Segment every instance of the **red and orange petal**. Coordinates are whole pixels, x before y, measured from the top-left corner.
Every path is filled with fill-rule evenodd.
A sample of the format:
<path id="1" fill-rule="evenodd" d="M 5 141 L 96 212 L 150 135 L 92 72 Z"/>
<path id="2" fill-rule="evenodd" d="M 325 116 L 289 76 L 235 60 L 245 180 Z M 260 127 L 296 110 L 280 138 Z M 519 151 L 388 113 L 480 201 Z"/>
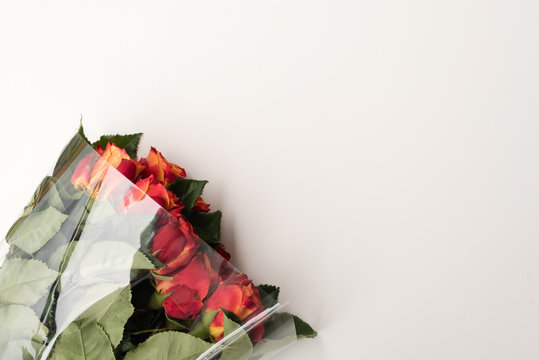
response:
<path id="1" fill-rule="evenodd" d="M 188 265 L 169 275 L 173 279 L 167 280 L 156 280 L 156 290 L 162 294 L 172 294 L 166 299 L 170 301 L 162 303 L 168 314 L 177 318 L 186 319 L 192 319 L 201 310 L 203 301 L 206 297 L 210 289 L 215 283 L 215 272 L 209 266 L 209 261 L 206 254 L 202 253 L 198 253 L 190 262 Z"/>
<path id="2" fill-rule="evenodd" d="M 236 314 L 240 312 L 240 308 L 242 303 L 242 299 L 243 295 L 240 287 L 236 285 L 227 285 L 221 284 L 207 300 L 205 306 L 206 311 L 216 310 L 220 308 L 230 311 Z"/>
<path id="3" fill-rule="evenodd" d="M 134 184 L 138 187 L 130 189 L 124 198 L 124 205 L 127 210 L 137 202 L 143 199 L 145 195 L 149 196 L 161 206 L 167 210 L 172 209 L 176 207 L 176 202 L 178 199 L 173 193 L 167 190 L 162 184 L 158 182 L 152 176 L 139 180 Z"/>
<path id="4" fill-rule="evenodd" d="M 116 168 L 117 170 L 130 180 L 133 181 L 137 176 L 137 166 L 134 161 L 126 159 L 122 159 Z"/>
<path id="5" fill-rule="evenodd" d="M 111 166 L 115 168 L 130 180 L 133 181 L 138 177 L 143 168 L 141 164 L 131 159 L 125 150 L 109 142 L 104 151 L 99 145 L 96 150 L 101 157 L 93 167 L 90 183 L 96 183 L 103 179 L 109 168 Z"/>
<path id="6" fill-rule="evenodd" d="M 116 168 L 120 164 L 122 160 L 129 160 L 133 161 L 124 149 L 120 148 L 114 144 L 109 142 L 104 150 L 98 152 L 104 160 L 105 160 L 112 166 Z"/>
<path id="7" fill-rule="evenodd" d="M 205 202 L 204 201 L 200 196 L 196 201 L 193 207 L 193 211 L 196 212 L 203 212 L 208 213 L 210 210 L 210 205 Z"/>
<path id="8" fill-rule="evenodd" d="M 199 246 L 199 237 L 195 234 L 191 225 L 184 217 L 180 215 L 177 220 L 168 217 L 162 221 L 166 222 L 158 228 L 153 238 L 151 250 L 160 261 L 166 264 L 166 266 L 154 272 L 160 275 L 166 275 L 187 264 L 196 252 Z"/>
<path id="9" fill-rule="evenodd" d="M 214 318 L 211 323 L 209 327 L 209 333 L 212 339 L 217 342 L 223 339 L 224 335 L 224 315 L 222 310 L 218 310 L 216 313 Z M 264 334 L 265 329 L 263 324 L 259 324 L 250 330 L 248 334 L 252 341 L 260 343 L 264 342 L 262 338 Z"/>
<path id="10" fill-rule="evenodd" d="M 205 306 L 206 312 L 220 308 L 233 312 L 242 321 L 264 310 L 258 291 L 245 274 L 236 274 L 219 285 L 212 295 L 207 299 Z"/>
<path id="11" fill-rule="evenodd" d="M 223 310 L 218 310 L 213 320 L 210 325 L 209 330 L 210 335 L 215 342 L 219 341 L 223 339 L 224 331 L 224 315 L 222 311 Z"/>
<path id="12" fill-rule="evenodd" d="M 263 324 L 260 324 L 253 328 L 249 333 L 249 335 L 252 341 L 260 343 L 265 341 L 262 338 L 264 334 L 265 330 L 265 328 Z"/>
<path id="13" fill-rule="evenodd" d="M 173 163 L 169 163 L 170 167 L 169 170 L 171 174 L 175 177 L 174 180 L 175 180 L 178 178 L 184 178 L 186 177 L 186 173 L 184 169 L 177 165 Z"/>
<path id="14" fill-rule="evenodd" d="M 161 153 L 152 147 L 147 157 L 140 160 L 145 167 L 142 173 L 142 176 L 145 177 L 152 175 L 156 178 L 155 179 L 167 187 L 174 181 L 178 178 L 182 178 L 186 176 L 184 169 L 183 169 L 177 165 L 168 162 Z"/>
<path id="15" fill-rule="evenodd" d="M 215 269 L 207 253 L 202 254 L 202 259 L 204 263 L 204 265 L 210 277 L 210 287 L 212 287 L 216 285 L 221 281 L 221 277 L 219 273 Z"/>
<path id="16" fill-rule="evenodd" d="M 101 157 L 102 155 L 103 154 L 105 150 L 103 149 L 101 145 L 97 145 L 95 151 L 96 149 L 97 154 L 98 153 Z M 108 147 L 108 144 L 107 145 Z"/>
<path id="17" fill-rule="evenodd" d="M 168 211 L 169 214 L 174 218 L 179 218 L 181 214 L 181 210 L 185 207 L 182 201 L 178 199 L 176 202 L 176 207 Z"/>
<path id="18" fill-rule="evenodd" d="M 203 304 L 202 300 L 197 298 L 196 291 L 184 286 L 177 286 L 168 298 L 164 300 L 162 304 L 166 313 L 173 318 L 191 320 L 195 318 L 202 308 Z"/>
<path id="19" fill-rule="evenodd" d="M 196 297 L 202 300 L 207 296 L 212 281 L 212 277 L 207 268 L 205 263 L 204 254 L 200 253 L 193 257 L 189 264 L 183 268 L 167 276 L 173 277 L 169 280 L 156 280 L 157 287 L 156 288 L 160 293 L 165 294 L 169 293 L 175 289 L 183 286 L 195 291 Z"/>
<path id="20" fill-rule="evenodd" d="M 243 293 L 243 300 L 241 310 L 237 315 L 242 321 L 250 316 L 258 313 L 264 309 L 258 290 L 250 280 L 245 275 L 245 280 L 243 280 L 241 288 Z"/>
<path id="21" fill-rule="evenodd" d="M 93 167 L 93 154 L 87 154 L 79 163 L 73 173 L 71 181 L 75 188 L 80 190 L 84 190 L 88 187 L 90 183 L 90 179 L 91 171 Z"/>

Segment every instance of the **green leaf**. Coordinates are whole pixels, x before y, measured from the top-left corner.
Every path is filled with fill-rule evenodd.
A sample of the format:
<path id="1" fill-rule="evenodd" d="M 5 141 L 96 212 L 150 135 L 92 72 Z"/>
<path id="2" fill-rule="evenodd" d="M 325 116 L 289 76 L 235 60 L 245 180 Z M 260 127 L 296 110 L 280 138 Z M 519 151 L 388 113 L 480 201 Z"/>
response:
<path id="1" fill-rule="evenodd" d="M 298 338 L 313 338 L 317 336 L 317 332 L 308 324 L 297 316 L 293 315 L 293 317 L 296 329 L 296 333 Z"/>
<path id="2" fill-rule="evenodd" d="M 284 312 L 275 314 L 268 320 L 264 323 L 265 331 L 264 338 L 279 338 L 280 333 L 279 328 L 286 326 L 292 326 L 292 322 L 294 323 L 297 339 L 306 338 L 313 338 L 317 336 L 316 331 L 309 325 L 298 317 L 294 315 Z"/>
<path id="3" fill-rule="evenodd" d="M 30 209 L 27 213 L 25 209 L 25 211 L 21 217 L 13 224 L 12 225 L 8 231 L 5 237 L 5 241 L 9 243 L 13 235 L 18 229 L 21 225 L 26 219 L 27 217 L 31 212 L 31 207 Z"/>
<path id="4" fill-rule="evenodd" d="M 248 359 L 252 353 L 253 349 L 252 343 L 249 337 L 240 325 L 231 320 L 225 315 L 224 318 L 224 336 L 225 347 L 219 360 L 241 360 Z"/>
<path id="5" fill-rule="evenodd" d="M 201 354 L 210 348 L 211 344 L 187 334 L 179 332 L 163 332 L 152 336 L 132 350 L 126 354 L 125 360 L 146 360 L 150 359 L 155 360 L 195 360 Z"/>
<path id="6" fill-rule="evenodd" d="M 151 295 L 151 296 L 147 304 L 150 309 L 155 310 L 160 310 L 164 309 L 162 304 L 165 299 L 169 297 L 172 293 L 163 294 L 156 291 Z"/>
<path id="7" fill-rule="evenodd" d="M 152 276 L 156 279 L 163 281 L 169 281 L 174 279 L 174 277 L 170 276 L 166 276 L 157 274 L 153 272 L 152 271 Z"/>
<path id="8" fill-rule="evenodd" d="M 49 207 L 42 211 L 34 212 L 27 216 L 14 233 L 12 233 L 10 239 L 8 240 L 10 244 L 14 244 L 28 254 L 32 254 L 39 250 L 49 240 L 57 233 L 61 226 L 68 216 L 60 212 L 53 207 Z"/>
<path id="9" fill-rule="evenodd" d="M 29 305 L 33 305 L 43 296 L 48 292 L 50 287 L 59 274 L 50 269 L 42 262 L 35 260 L 15 258 L 13 259 L 6 259 L 0 271 L 0 303 Z"/>
<path id="10" fill-rule="evenodd" d="M 71 360 L 75 359 L 96 360 L 114 360 L 113 350 L 109 339 L 104 330 L 100 327 L 96 321 L 82 323 L 76 322 L 71 323 L 59 336 L 54 348 L 52 356 L 52 360 Z"/>
<path id="11" fill-rule="evenodd" d="M 155 269 L 154 265 L 146 255 L 139 251 L 135 252 L 131 269 Z"/>
<path id="12" fill-rule="evenodd" d="M 91 224 L 96 224 L 102 221 L 109 219 L 113 216 L 118 214 L 118 210 L 114 208 L 114 206 L 109 198 L 108 200 L 102 201 L 94 202 L 92 206 L 91 210 L 88 216 L 87 222 Z"/>
<path id="13" fill-rule="evenodd" d="M 136 134 L 120 135 L 104 135 L 100 137 L 97 141 L 93 143 L 94 148 L 101 146 L 104 150 L 106 147 L 108 142 L 114 143 L 117 146 L 124 149 L 129 155 L 132 159 L 136 159 L 137 155 L 138 147 L 142 133 L 134 133 Z"/>
<path id="14" fill-rule="evenodd" d="M 28 215 L 30 215 L 42 197 L 42 195 L 48 192 L 50 187 L 54 186 L 53 193 L 49 194 L 50 200 L 50 205 L 55 207 L 59 210 L 63 210 L 64 205 L 59 194 L 52 177 L 46 176 L 42 181 L 34 193 L 29 203 L 25 207 L 23 213 L 19 219 L 12 225 L 8 232 L 6 236 L 6 241 L 10 239 L 24 221 Z M 43 205 L 46 205 L 46 202 L 43 202 Z"/>
<path id="15" fill-rule="evenodd" d="M 104 330 L 108 335 L 114 349 L 119 344 L 122 339 L 125 324 L 134 311 L 134 309 L 131 303 L 131 295 L 130 286 L 125 286 L 127 287 L 120 288 L 97 302 L 83 313 L 78 319 L 86 319 L 91 321 L 95 320 Z"/>
<path id="16" fill-rule="evenodd" d="M 56 187 L 60 197 L 67 204 L 71 203 L 75 200 L 80 200 L 83 195 L 87 194 L 86 190 L 79 190 L 74 188 L 73 185 L 68 177 L 64 177 L 60 179 L 62 180 L 56 182 Z"/>
<path id="17" fill-rule="evenodd" d="M 74 159 L 78 156 L 80 152 L 88 146 L 87 142 L 81 135 L 77 133 L 70 141 L 64 149 L 57 162 L 54 169 L 53 173 L 53 177 L 57 178 L 61 175 L 59 174 L 64 171 L 68 165 L 72 163 Z"/>
<path id="18" fill-rule="evenodd" d="M 272 285 L 264 284 L 262 284 L 257 286 L 257 288 L 261 297 L 263 306 L 267 309 L 268 308 L 272 307 L 278 303 L 278 299 L 280 291 L 280 288 Z"/>
<path id="19" fill-rule="evenodd" d="M 63 272 L 68 263 L 68 259 L 69 260 L 78 242 L 77 241 L 73 241 L 68 243 L 64 243 L 58 246 L 46 261 L 48 266 L 53 269 L 59 272 Z M 50 245 L 46 246 L 49 247 Z"/>
<path id="20" fill-rule="evenodd" d="M 165 313 L 166 321 L 166 326 L 171 329 L 179 330 L 184 331 L 189 331 L 189 329 L 188 327 L 173 319 L 168 316 L 169 315 Z"/>
<path id="21" fill-rule="evenodd" d="M 60 211 L 64 211 L 64 204 L 61 197 L 55 182 L 49 179 L 48 186 L 40 199 L 42 204 L 46 205 L 47 204 L 55 208 Z"/>
<path id="22" fill-rule="evenodd" d="M 208 181 L 202 180 L 197 180 L 180 178 L 175 181 L 170 185 L 169 190 L 173 192 L 183 203 L 185 206 L 184 210 L 187 212 L 190 212 L 194 205 L 196 201 L 201 195 L 203 191 L 204 187 Z"/>
<path id="23" fill-rule="evenodd" d="M 118 277 L 118 274 L 128 274 L 133 267 L 135 260 L 138 266 L 150 266 L 147 261 L 142 261 L 139 256 L 136 256 L 137 249 L 126 243 L 119 241 L 101 241 L 95 243 L 86 251 L 77 252 L 77 256 L 82 258 L 77 269 L 83 279 L 91 279 L 99 281 L 109 281 Z"/>
<path id="24" fill-rule="evenodd" d="M 43 199 L 43 203 L 45 203 L 55 207 L 56 208 L 61 211 L 63 210 L 64 206 L 60 193 L 56 186 L 56 181 L 50 176 L 46 176 L 42 181 L 34 193 L 30 202 L 24 209 L 25 214 L 23 215 L 28 215 L 33 208 Z"/>
<path id="25" fill-rule="evenodd" d="M 48 330 L 39 320 L 33 310 L 25 306 L 19 305 L 9 305 L 0 308 L 0 319 L 3 319 L 0 323 L 0 358 L 5 359 L 20 359 L 22 354 L 27 355 L 36 355 L 36 350 L 33 345 L 40 345 L 46 338 Z"/>
<path id="26" fill-rule="evenodd" d="M 154 265 L 157 270 L 165 266 L 165 264 L 159 260 L 152 254 L 151 250 L 151 246 L 153 238 L 155 234 L 155 223 L 162 217 L 159 215 L 155 215 L 153 219 L 152 219 L 141 233 L 140 240 L 140 250 Z"/>
<path id="27" fill-rule="evenodd" d="M 82 115 L 81 118 L 79 128 L 77 134 L 81 136 L 88 144 L 92 144 L 91 143 L 87 138 L 84 132 L 83 126 L 82 123 Z"/>
<path id="28" fill-rule="evenodd" d="M 122 341 L 119 348 L 121 354 L 124 354 L 131 350 L 135 348 L 136 345 L 131 341 L 129 339 L 125 339 L 127 340 Z"/>
<path id="29" fill-rule="evenodd" d="M 204 315 L 198 317 L 198 318 L 193 325 L 189 333 L 192 335 L 202 339 L 208 339 L 210 336 L 209 332 L 209 328 L 217 312 L 222 310 L 213 310 L 202 314 Z"/>
<path id="30" fill-rule="evenodd" d="M 189 220 L 194 227 L 197 235 L 207 243 L 211 245 L 218 245 L 220 241 L 221 221 L 222 215 L 221 211 L 216 211 L 211 213 L 192 213 L 189 218 Z"/>

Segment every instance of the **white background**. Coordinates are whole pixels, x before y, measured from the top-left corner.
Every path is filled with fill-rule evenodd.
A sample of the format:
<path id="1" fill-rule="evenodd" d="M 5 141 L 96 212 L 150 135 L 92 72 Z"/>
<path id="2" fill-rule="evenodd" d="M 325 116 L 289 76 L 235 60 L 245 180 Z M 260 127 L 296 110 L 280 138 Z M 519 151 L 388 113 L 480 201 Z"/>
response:
<path id="1" fill-rule="evenodd" d="M 417 1 L 233 1 L 12 1 L 0 2 L 0 152 L 2 159 L 0 183 L 0 230 L 6 232 L 77 127 L 81 113 L 90 138 L 110 132 L 144 132 L 141 156 L 154 144 L 170 159 L 184 166 L 191 177 L 210 180 L 204 197 L 224 213 L 224 240 L 232 252 L 234 263 L 258 282 L 281 284 L 283 298 L 291 300 L 290 308 L 319 330 L 319 338 L 295 344 L 279 359 L 429 359 L 539 359 L 539 70 L 539 3 L 535 1 Z"/>

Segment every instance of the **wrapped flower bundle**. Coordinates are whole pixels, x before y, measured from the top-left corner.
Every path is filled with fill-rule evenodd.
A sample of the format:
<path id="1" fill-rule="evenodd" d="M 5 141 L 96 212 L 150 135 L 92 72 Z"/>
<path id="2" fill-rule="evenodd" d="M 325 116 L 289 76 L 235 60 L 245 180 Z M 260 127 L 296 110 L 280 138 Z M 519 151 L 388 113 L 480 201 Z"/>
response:
<path id="1" fill-rule="evenodd" d="M 230 256 L 220 241 L 221 212 L 212 212 L 201 196 L 206 181 L 188 179 L 183 168 L 168 161 L 153 147 L 146 157 L 136 161 L 138 143 L 142 134 L 103 136 L 93 145 L 87 140 L 81 127 L 59 158 L 52 175 L 44 179 L 21 216 L 8 232 L 0 261 L 0 359 L 144 359 L 173 360 L 216 359 L 227 360 L 268 358 L 299 338 L 316 336 L 316 331 L 296 316 L 280 311 L 279 288 L 271 285 L 254 285 L 250 278 L 230 264 Z"/>

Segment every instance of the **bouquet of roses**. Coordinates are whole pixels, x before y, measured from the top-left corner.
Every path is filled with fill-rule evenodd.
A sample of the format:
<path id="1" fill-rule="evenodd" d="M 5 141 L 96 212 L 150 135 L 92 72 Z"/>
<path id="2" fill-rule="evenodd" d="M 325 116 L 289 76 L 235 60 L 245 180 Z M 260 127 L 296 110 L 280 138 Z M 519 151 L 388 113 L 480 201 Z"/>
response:
<path id="1" fill-rule="evenodd" d="M 296 316 L 280 311 L 279 288 L 271 285 L 254 285 L 248 277 L 229 264 L 230 256 L 220 241 L 221 212 L 210 212 L 210 207 L 201 197 L 206 181 L 187 179 L 184 169 L 166 160 L 160 152 L 152 147 L 147 157 L 135 160 L 141 134 L 104 136 L 92 144 L 86 139 L 82 126 L 60 156 L 52 175 L 43 180 L 18 221 L 11 227 L 0 250 L 0 359 L 148 359 L 171 360 L 218 359 L 225 360 L 269 358 L 285 346 L 302 337 L 315 337 L 317 332 Z"/>

